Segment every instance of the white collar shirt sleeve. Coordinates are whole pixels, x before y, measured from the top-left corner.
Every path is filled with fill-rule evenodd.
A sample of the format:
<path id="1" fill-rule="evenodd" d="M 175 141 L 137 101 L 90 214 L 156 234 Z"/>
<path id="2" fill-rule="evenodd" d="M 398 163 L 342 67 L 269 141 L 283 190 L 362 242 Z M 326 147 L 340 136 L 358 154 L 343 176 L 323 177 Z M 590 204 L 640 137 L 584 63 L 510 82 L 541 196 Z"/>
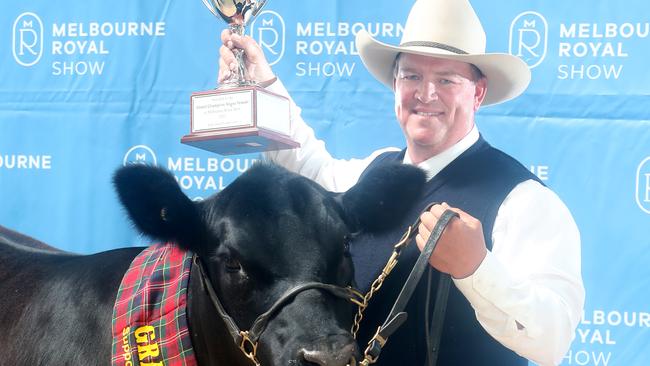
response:
<path id="1" fill-rule="evenodd" d="M 377 150 L 364 159 L 335 159 L 327 150 L 323 141 L 316 138 L 313 129 L 306 124 L 302 118 L 300 109 L 290 98 L 291 122 L 290 137 L 301 145 L 300 149 L 282 150 L 265 152 L 262 158 L 276 162 L 290 170 L 296 172 L 317 182 L 326 189 L 336 192 L 346 191 L 355 184 L 366 167 L 379 155 L 387 151 L 399 151 L 399 148 L 388 148 Z M 288 97 L 288 93 L 282 82 L 278 80 L 266 88 L 270 91 Z"/>
<path id="2" fill-rule="evenodd" d="M 493 247 L 475 273 L 469 277 L 453 281 L 475 310 L 478 321 L 495 339 L 524 357 L 544 366 L 560 364 L 572 341 L 583 310 L 585 295 L 581 274 L 581 256 L 579 231 L 568 209 L 554 192 L 535 181 L 530 180 L 521 183 L 512 190 L 499 208 L 492 233 Z"/>

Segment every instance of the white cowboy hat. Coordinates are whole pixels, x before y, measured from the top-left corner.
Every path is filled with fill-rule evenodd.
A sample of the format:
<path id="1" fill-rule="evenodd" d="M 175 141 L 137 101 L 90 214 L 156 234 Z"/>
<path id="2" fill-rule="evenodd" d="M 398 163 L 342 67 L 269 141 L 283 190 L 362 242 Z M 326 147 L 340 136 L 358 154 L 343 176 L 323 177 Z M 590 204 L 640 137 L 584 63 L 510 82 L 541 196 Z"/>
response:
<path id="1" fill-rule="evenodd" d="M 417 0 L 413 6 L 406 22 L 400 46 L 395 46 L 380 42 L 372 38 L 365 29 L 356 34 L 356 45 L 360 56 L 368 71 L 378 80 L 391 89 L 393 88 L 393 65 L 398 53 L 407 53 L 456 60 L 470 63 L 478 67 L 487 78 L 488 86 L 483 105 L 495 104 L 509 100 L 521 94 L 529 84 L 531 76 L 529 68 L 524 61 L 513 55 L 501 53 L 485 53 L 486 37 L 481 23 L 469 2 L 465 0 Z"/>

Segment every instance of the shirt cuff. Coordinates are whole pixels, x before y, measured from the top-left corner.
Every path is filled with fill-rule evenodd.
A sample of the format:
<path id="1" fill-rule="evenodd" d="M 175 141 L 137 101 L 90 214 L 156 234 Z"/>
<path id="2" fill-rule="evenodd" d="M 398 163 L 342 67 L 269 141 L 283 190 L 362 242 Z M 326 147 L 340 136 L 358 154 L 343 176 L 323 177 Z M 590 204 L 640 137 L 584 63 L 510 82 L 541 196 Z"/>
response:
<path id="1" fill-rule="evenodd" d="M 512 334 L 514 330 L 523 331 L 528 334 L 531 330 L 519 325 L 512 313 L 512 305 L 517 302 L 516 297 L 513 293 L 517 287 L 508 272 L 494 254 L 489 251 L 481 264 L 473 274 L 463 279 L 454 279 L 455 284 L 459 290 L 467 299 L 477 314 L 478 320 L 498 335 Z"/>
<path id="2" fill-rule="evenodd" d="M 496 268 L 498 263 L 494 263 L 496 260 L 492 252 L 487 251 L 486 255 L 480 265 L 472 275 L 461 279 L 452 279 L 459 290 L 468 300 L 476 311 L 481 308 L 491 304 L 494 305 L 490 300 L 490 289 L 494 286 L 493 279 L 498 276 L 500 271 Z"/>
<path id="3" fill-rule="evenodd" d="M 265 89 L 276 94 L 278 94 L 284 96 L 289 97 L 289 93 L 288 91 L 279 78 L 276 78 L 274 82 L 273 82 L 269 85 L 265 87 Z"/>

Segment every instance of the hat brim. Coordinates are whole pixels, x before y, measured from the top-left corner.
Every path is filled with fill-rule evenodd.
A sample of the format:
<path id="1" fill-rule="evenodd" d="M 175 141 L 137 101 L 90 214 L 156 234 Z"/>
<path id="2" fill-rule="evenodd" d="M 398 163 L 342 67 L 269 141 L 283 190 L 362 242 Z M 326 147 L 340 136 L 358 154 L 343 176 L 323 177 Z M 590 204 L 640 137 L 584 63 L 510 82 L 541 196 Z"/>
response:
<path id="1" fill-rule="evenodd" d="M 518 57 L 508 54 L 500 53 L 478 54 L 457 54 L 440 49 L 422 46 L 415 46 L 403 47 L 390 45 L 376 40 L 365 30 L 360 30 L 356 36 L 356 46 L 363 63 L 369 72 L 379 81 L 392 90 L 393 86 L 393 67 L 396 56 L 400 53 L 406 53 L 455 60 L 470 63 L 478 67 L 485 76 L 488 83 L 487 93 L 482 105 L 494 105 L 514 98 L 522 93 L 527 87 L 531 78 L 531 73 L 526 63 Z"/>

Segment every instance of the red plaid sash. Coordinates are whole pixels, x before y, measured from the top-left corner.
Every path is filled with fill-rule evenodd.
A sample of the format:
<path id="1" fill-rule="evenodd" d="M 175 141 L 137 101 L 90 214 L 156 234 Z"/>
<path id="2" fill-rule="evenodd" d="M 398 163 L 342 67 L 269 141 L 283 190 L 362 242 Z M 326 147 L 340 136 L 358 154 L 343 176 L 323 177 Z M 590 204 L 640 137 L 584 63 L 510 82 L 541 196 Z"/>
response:
<path id="1" fill-rule="evenodd" d="M 192 346 L 187 323 L 187 290 L 192 259 L 192 255 L 171 243 L 152 245 L 135 258 L 122 280 L 114 307 L 112 325 L 113 342 L 112 347 L 112 366 L 197 366 Z"/>

